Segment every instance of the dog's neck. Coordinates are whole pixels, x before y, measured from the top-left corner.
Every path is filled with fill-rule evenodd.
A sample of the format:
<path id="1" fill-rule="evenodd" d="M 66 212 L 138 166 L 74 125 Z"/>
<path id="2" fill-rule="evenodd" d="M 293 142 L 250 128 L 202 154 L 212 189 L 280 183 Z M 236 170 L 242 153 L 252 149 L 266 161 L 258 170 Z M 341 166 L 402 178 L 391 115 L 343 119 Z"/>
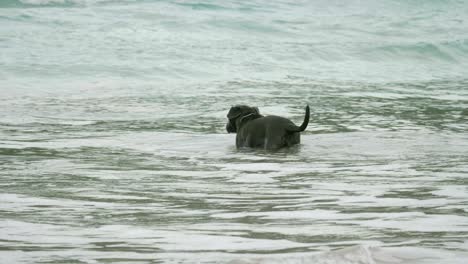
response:
<path id="1" fill-rule="evenodd" d="M 240 117 L 241 121 L 242 120 L 246 118 L 251 117 L 257 113 L 250 113 L 248 114 Z"/>
<path id="2" fill-rule="evenodd" d="M 243 116 L 241 116 L 238 118 L 236 123 L 237 129 L 241 129 L 239 128 L 248 121 L 253 120 L 262 117 L 264 117 L 258 113 L 250 113 Z"/>

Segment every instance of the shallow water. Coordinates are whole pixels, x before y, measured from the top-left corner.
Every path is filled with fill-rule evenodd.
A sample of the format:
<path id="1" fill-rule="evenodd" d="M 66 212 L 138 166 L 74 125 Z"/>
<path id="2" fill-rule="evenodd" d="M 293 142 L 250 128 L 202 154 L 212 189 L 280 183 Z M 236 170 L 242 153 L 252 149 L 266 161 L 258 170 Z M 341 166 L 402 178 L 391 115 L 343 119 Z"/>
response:
<path id="1" fill-rule="evenodd" d="M 331 1 L 298 2 L 178 1 L 102 1 L 6 0 L 0 4 L 0 234 L 0 258 L 4 263 L 287 263 L 465 263 L 468 256 L 468 94 L 467 63 L 468 4 L 464 1 L 424 2 L 409 4 L 402 1 L 350 1 L 349 5 Z M 285 116 L 301 124 L 306 103 L 311 106 L 311 120 L 299 146 L 274 152 L 235 149 L 235 135 L 224 132 L 228 107 L 239 102 L 260 107 L 261 113 Z"/>

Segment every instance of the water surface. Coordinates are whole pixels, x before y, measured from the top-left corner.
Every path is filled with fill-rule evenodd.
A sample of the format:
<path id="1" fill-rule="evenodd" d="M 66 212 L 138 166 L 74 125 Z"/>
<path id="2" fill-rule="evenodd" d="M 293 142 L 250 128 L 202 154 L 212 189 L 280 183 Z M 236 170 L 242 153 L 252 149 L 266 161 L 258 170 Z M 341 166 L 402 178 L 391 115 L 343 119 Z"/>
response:
<path id="1" fill-rule="evenodd" d="M 468 4 L 464 1 L 347 1 L 244 1 L 8 0 L 0 4 L 0 256 L 5 263 L 448 263 L 465 263 L 468 256 L 468 81 L 466 77 L 468 65 Z M 262 113 L 285 116 L 301 124 L 306 103 L 311 107 L 311 120 L 299 146 L 274 152 L 235 149 L 235 135 L 225 133 L 226 113 L 232 105 L 240 103 L 258 106 Z"/>

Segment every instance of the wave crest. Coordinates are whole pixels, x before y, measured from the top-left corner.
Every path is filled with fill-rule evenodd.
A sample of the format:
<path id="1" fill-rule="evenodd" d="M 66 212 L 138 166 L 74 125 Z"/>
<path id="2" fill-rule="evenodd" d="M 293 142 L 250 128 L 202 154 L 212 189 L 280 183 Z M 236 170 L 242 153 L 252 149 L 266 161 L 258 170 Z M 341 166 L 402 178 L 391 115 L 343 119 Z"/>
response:
<path id="1" fill-rule="evenodd" d="M 450 41 L 439 43 L 432 43 L 422 42 L 411 44 L 400 44 L 380 46 L 366 51 L 367 55 L 374 59 L 379 60 L 386 57 L 394 59 L 397 58 L 405 59 L 428 60 L 435 60 L 451 62 L 460 62 L 464 60 L 466 54 L 468 54 L 468 40 L 463 39 L 461 40 Z"/>
<path id="2" fill-rule="evenodd" d="M 4 0 L 0 2 L 0 8 L 29 7 L 52 7 L 56 6 L 60 7 L 77 6 L 81 6 L 90 4 L 94 4 L 104 2 L 110 0 Z"/>

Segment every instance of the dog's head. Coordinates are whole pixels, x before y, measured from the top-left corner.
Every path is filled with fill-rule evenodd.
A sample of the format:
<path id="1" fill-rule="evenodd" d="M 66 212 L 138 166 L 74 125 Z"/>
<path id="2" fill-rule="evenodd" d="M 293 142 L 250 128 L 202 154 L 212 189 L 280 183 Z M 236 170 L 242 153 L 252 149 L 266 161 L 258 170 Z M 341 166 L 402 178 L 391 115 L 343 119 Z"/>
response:
<path id="1" fill-rule="evenodd" d="M 244 105 L 237 105 L 232 107 L 231 108 L 227 114 L 228 122 L 226 128 L 227 132 L 232 133 L 236 133 L 242 121 L 246 121 L 248 119 L 253 118 L 257 118 L 261 116 L 257 107 L 251 107 Z"/>

